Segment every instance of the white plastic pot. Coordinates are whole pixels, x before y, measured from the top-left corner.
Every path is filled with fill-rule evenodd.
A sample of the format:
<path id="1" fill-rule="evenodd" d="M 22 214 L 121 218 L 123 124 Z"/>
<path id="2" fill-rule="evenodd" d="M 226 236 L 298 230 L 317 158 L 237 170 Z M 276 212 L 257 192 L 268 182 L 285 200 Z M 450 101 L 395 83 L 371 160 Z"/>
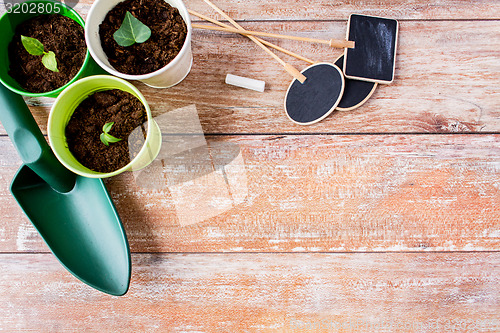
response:
<path id="1" fill-rule="evenodd" d="M 178 9 L 187 26 L 187 35 L 183 46 L 177 56 L 169 63 L 164 67 L 154 72 L 140 75 L 132 75 L 119 72 L 111 66 L 105 53 L 102 48 L 99 33 L 99 26 L 103 21 L 108 12 L 123 0 L 95 0 L 88 13 L 85 28 L 85 37 L 87 46 L 90 53 L 96 62 L 105 70 L 111 74 L 127 80 L 138 80 L 152 87 L 159 88 L 167 88 L 175 85 L 182 81 L 188 74 L 191 68 L 192 64 L 191 40 L 192 28 L 189 14 L 184 4 L 181 0 L 165 0 L 165 2 Z"/>

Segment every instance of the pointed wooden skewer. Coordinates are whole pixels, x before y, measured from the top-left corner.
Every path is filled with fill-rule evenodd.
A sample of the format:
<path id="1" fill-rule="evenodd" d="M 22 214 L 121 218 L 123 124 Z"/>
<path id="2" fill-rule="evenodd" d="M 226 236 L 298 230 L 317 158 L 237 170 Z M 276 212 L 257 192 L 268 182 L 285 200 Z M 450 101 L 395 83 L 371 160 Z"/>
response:
<path id="1" fill-rule="evenodd" d="M 248 35 L 265 37 L 269 37 L 285 39 L 295 40 L 307 42 L 316 43 L 326 44 L 332 47 L 337 48 L 354 48 L 354 41 L 338 40 L 333 39 L 329 40 L 315 39 L 311 38 L 294 36 L 263 32 L 253 31 L 249 30 L 245 30 L 244 35 Z M 192 24 L 193 28 L 228 32 L 239 33 L 240 29 L 217 27 L 207 25 L 197 24 Z"/>
<path id="2" fill-rule="evenodd" d="M 313 64 L 317 63 L 317 62 L 307 58 L 288 50 L 281 47 L 277 45 L 262 39 L 258 38 L 255 38 L 259 41 L 265 45 L 273 48 L 279 51 L 289 55 L 303 61 Z M 211 18 L 202 14 L 196 12 L 192 10 L 188 10 L 188 12 L 192 15 L 200 18 L 204 20 L 215 24 L 225 28 L 231 28 L 231 26 Z M 245 35 L 245 30 L 243 31 L 238 31 L 239 34 Z M 197 24 L 191 24 L 193 25 L 191 26 L 195 25 Z"/>
<path id="3" fill-rule="evenodd" d="M 301 83 L 305 83 L 306 77 L 291 65 L 287 63 L 280 58 L 275 54 L 255 37 L 249 35 L 248 38 L 249 38 L 281 64 L 288 73 L 290 74 Z M 204 0 L 205 4 L 206 3 L 224 17 L 234 26 L 239 29 L 240 32 L 245 30 L 237 23 L 233 20 L 226 14 L 211 2 L 208 0 Z"/>

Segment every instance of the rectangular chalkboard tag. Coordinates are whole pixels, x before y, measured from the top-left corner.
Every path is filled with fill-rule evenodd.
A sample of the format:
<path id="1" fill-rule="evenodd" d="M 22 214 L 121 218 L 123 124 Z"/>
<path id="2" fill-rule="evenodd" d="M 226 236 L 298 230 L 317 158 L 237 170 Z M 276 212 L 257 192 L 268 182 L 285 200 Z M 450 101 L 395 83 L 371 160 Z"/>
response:
<path id="1" fill-rule="evenodd" d="M 355 48 L 345 48 L 344 65 L 343 69 L 345 77 L 349 78 L 386 84 L 393 82 L 394 77 L 398 29 L 398 21 L 393 19 L 355 14 L 351 14 L 349 18 L 347 34 L 347 40 L 355 42 Z"/>

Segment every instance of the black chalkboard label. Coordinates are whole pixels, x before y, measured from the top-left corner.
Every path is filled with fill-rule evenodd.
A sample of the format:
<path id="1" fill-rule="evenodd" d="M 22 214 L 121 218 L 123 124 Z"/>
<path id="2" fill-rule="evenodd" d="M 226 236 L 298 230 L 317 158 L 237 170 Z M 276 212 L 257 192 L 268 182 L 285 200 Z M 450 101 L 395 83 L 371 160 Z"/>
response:
<path id="1" fill-rule="evenodd" d="M 398 24 L 397 20 L 378 17 L 355 14 L 351 14 L 349 19 L 347 35 L 348 40 L 355 42 L 355 48 L 349 48 L 345 49 L 344 73 L 346 77 L 354 79 L 383 83 L 392 83 L 394 76 L 398 28 Z"/>
<path id="2" fill-rule="evenodd" d="M 298 80 L 294 79 L 288 89 L 285 98 L 285 110 L 289 118 L 296 123 L 303 125 L 309 125 L 317 122 L 328 116 L 335 108 L 338 104 L 342 96 L 344 89 L 344 77 L 342 72 L 339 67 L 329 63 L 317 63 L 306 68 L 302 72 L 307 78 L 302 85 Z"/>
<path id="3" fill-rule="evenodd" d="M 340 111 L 348 111 L 353 110 L 359 107 L 365 103 L 370 97 L 374 92 L 378 84 L 374 82 L 370 82 L 357 80 L 353 79 L 345 78 L 345 85 L 343 94 L 341 99 L 336 109 Z M 342 55 L 333 63 L 337 66 L 341 68 L 344 62 L 344 55 Z"/>

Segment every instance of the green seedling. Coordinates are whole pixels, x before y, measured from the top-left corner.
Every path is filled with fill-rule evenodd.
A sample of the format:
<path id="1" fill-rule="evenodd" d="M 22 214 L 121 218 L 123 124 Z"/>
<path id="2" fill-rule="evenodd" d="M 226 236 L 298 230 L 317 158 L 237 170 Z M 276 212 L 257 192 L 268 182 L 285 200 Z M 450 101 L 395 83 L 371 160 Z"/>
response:
<path id="1" fill-rule="evenodd" d="M 29 54 L 37 56 L 42 56 L 42 62 L 45 67 L 50 70 L 54 72 L 59 72 L 57 66 L 57 62 L 56 58 L 55 53 L 51 51 L 45 52 L 43 44 L 38 40 L 34 38 L 21 35 L 21 41 L 24 47 Z"/>
<path id="2" fill-rule="evenodd" d="M 109 143 L 113 143 L 121 141 L 122 139 L 117 138 L 108 133 L 109 132 L 114 124 L 114 122 L 107 122 L 103 127 L 103 133 L 101 133 L 100 138 L 101 141 L 107 146 L 109 146 Z"/>
<path id="3" fill-rule="evenodd" d="M 136 43 L 142 43 L 148 40 L 151 35 L 151 31 L 149 27 L 148 27 L 135 17 L 131 13 L 127 11 L 124 19 L 120 27 L 113 35 L 114 40 L 121 46 L 125 47 L 130 46 Z"/>

